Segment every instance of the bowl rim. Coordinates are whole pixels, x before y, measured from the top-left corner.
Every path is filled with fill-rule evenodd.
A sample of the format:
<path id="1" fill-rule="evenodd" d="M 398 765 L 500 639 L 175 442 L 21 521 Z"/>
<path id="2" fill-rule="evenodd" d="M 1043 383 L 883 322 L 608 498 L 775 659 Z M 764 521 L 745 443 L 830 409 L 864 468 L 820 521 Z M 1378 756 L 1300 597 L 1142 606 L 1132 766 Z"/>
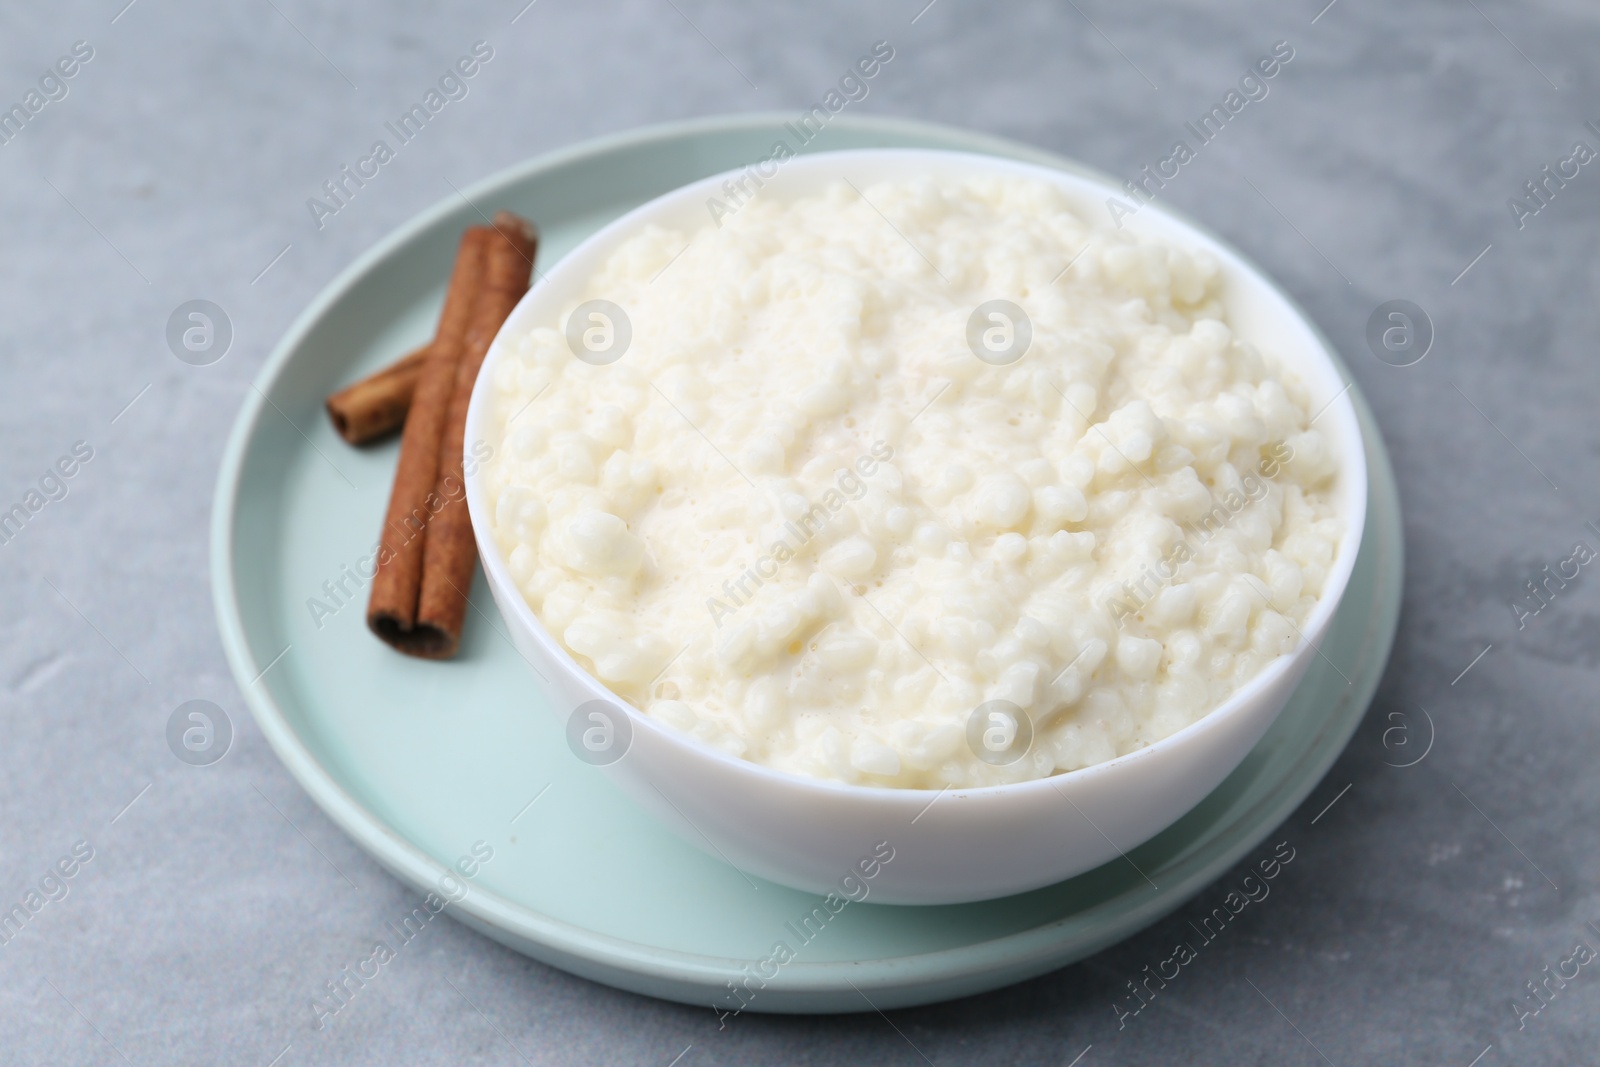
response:
<path id="1" fill-rule="evenodd" d="M 1306 345 L 1284 345 L 1292 368 L 1299 359 L 1320 365 L 1321 375 L 1347 384 L 1314 418 L 1330 417 L 1341 426 L 1335 441 L 1342 466 L 1334 494 L 1344 526 L 1321 594 L 1299 633 L 1300 641 L 1293 650 L 1274 658 L 1214 707 L 1186 726 L 1141 748 L 1080 768 L 1016 782 L 938 788 L 885 786 L 807 777 L 723 753 L 646 715 L 582 666 L 549 632 L 523 596 L 494 537 L 483 481 L 485 468 L 466 457 L 465 494 L 482 565 L 493 590 L 545 653 L 549 665 L 563 670 L 576 687 L 623 710 L 635 732 L 642 730 L 691 759 L 709 759 L 730 774 L 746 776 L 767 786 L 813 791 L 880 805 L 926 804 L 930 797 L 1001 800 L 1120 774 L 1144 760 L 1189 743 L 1239 715 L 1303 660 L 1322 653 L 1311 636 L 1324 634 L 1347 589 L 1365 529 L 1368 482 L 1363 436 L 1347 380 L 1333 346 L 1311 317 L 1276 280 L 1231 244 L 1162 202 L 1138 203 L 1139 229 L 1157 231 L 1164 239 L 1198 243 L 1234 271 L 1229 280 L 1255 290 L 1256 296 L 1278 301 L 1305 335 Z M 525 332 L 536 308 L 576 270 L 596 268 L 607 253 L 645 224 L 749 171 L 749 165 L 713 174 L 652 198 L 594 231 L 549 268 L 543 268 L 495 336 L 473 386 L 466 423 L 466 445 L 490 439 L 481 429 L 493 414 L 493 368 L 509 349 L 508 336 Z M 1071 170 L 974 151 L 887 147 L 809 152 L 784 161 L 783 175 L 828 170 L 842 161 L 922 161 L 1036 178 L 1060 188 L 1129 200 L 1129 194 L 1110 177 L 1087 168 Z M 607 770 L 628 762 L 625 755 Z"/>

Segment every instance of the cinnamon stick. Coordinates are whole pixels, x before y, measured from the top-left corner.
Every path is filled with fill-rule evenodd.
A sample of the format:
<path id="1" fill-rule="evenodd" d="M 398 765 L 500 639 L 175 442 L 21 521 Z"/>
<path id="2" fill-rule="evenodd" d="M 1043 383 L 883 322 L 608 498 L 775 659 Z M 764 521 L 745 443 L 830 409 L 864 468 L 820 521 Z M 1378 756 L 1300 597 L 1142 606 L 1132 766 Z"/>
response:
<path id="1" fill-rule="evenodd" d="M 465 494 L 463 474 L 465 424 L 472 391 L 491 342 L 529 286 L 538 237 L 533 225 L 505 211 L 495 215 L 493 235 L 488 242 L 484 282 L 475 302 L 463 352 L 456 369 L 455 388 L 443 430 L 435 495 L 444 503 L 428 528 L 415 633 L 426 634 L 426 651 L 417 653 L 444 659 L 456 653 L 468 606 L 468 597 L 477 555 Z"/>
<path id="2" fill-rule="evenodd" d="M 432 344 L 424 344 L 395 363 L 329 396 L 324 404 L 336 430 L 349 444 L 360 445 L 378 439 L 401 427 L 411 406 L 413 394 Z"/>
<path id="3" fill-rule="evenodd" d="M 370 592 L 367 621 L 374 633 L 400 651 L 421 655 L 442 644 L 436 635 L 415 631 L 427 529 L 440 504 L 435 495 L 444 423 L 454 396 L 456 376 L 478 292 L 483 283 L 489 242 L 494 239 L 492 230 L 474 226 L 462 236 L 436 333 L 416 386 L 402 436 L 400 454 L 380 542 L 378 566 Z"/>

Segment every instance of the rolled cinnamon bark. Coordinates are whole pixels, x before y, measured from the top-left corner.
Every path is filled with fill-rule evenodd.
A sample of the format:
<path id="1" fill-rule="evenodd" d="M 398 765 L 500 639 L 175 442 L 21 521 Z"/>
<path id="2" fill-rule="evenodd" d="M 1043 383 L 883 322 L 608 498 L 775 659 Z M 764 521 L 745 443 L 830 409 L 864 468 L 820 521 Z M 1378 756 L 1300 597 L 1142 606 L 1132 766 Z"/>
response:
<path id="1" fill-rule="evenodd" d="M 326 408 L 336 430 L 349 444 L 358 445 L 378 439 L 401 427 L 411 406 L 416 385 L 432 343 L 417 348 L 395 363 L 329 396 L 326 401 Z"/>
<path id="2" fill-rule="evenodd" d="M 377 571 L 372 584 L 367 615 L 368 624 L 375 634 L 402 652 L 427 656 L 446 645 L 442 635 L 416 627 L 427 530 L 442 504 L 435 495 L 444 425 L 454 396 L 456 377 L 478 293 L 483 284 L 489 244 L 497 239 L 487 227 L 473 227 L 462 236 L 436 333 L 416 386 L 404 428 L 399 459 L 381 537 Z"/>
<path id="3" fill-rule="evenodd" d="M 529 287 L 538 238 L 533 225 L 507 212 L 498 212 L 488 244 L 484 283 L 474 304 L 464 351 L 456 368 L 455 389 L 443 430 L 435 495 L 444 503 L 428 527 L 415 632 L 428 635 L 425 651 L 415 653 L 442 659 L 453 655 L 459 645 L 477 553 L 465 496 L 463 472 L 465 423 L 473 387 L 493 338 Z"/>

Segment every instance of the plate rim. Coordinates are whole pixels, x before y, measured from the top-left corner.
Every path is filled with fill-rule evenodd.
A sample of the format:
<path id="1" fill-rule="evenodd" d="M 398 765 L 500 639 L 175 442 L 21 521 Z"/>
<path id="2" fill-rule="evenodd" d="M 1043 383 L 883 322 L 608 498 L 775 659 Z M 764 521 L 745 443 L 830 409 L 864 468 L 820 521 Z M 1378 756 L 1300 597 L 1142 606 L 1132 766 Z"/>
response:
<path id="1" fill-rule="evenodd" d="M 575 162 L 621 150 L 733 131 L 773 130 L 792 117 L 782 112 L 748 112 L 655 124 L 584 140 L 507 166 L 469 185 L 460 197 L 442 197 L 388 232 L 327 283 L 291 323 L 251 381 L 222 455 L 210 518 L 209 567 L 219 635 L 235 682 L 266 740 L 303 790 L 357 845 L 408 886 L 425 891 L 450 871 L 356 800 L 312 754 L 261 679 L 261 662 L 252 650 L 232 566 L 235 523 L 249 449 L 270 403 L 269 394 L 314 326 L 369 272 L 428 229 L 492 192 Z M 1253 849 L 1302 802 L 1344 750 L 1377 689 L 1398 627 L 1400 583 L 1374 596 L 1375 613 L 1385 621 L 1380 657 L 1361 693 L 1348 694 L 1360 708 L 1336 737 L 1323 736 L 1306 751 L 1319 766 L 1289 789 L 1263 799 L 1265 811 L 1246 820 L 1253 829 L 1227 849 L 1177 861 L 1188 873 L 1151 898 L 1113 896 L 1084 910 L 996 938 L 925 953 L 854 961 L 792 962 L 768 988 L 771 997 L 752 1012 L 816 1011 L 815 1000 L 849 989 L 899 992 L 895 1005 L 924 1003 L 972 992 L 955 986 L 998 975 L 986 988 L 995 988 L 1057 969 L 1121 940 L 1175 910 Z M 742 963 L 738 959 L 666 949 L 595 932 L 474 886 L 451 909 L 468 925 L 513 949 L 600 982 L 689 1003 L 673 984 L 715 988 Z M 1369 406 L 1335 345 L 1273 275 L 1256 267 L 1325 345 L 1347 378 L 1368 448 L 1368 526 L 1376 519 L 1394 532 L 1395 569 L 1403 575 L 1403 526 L 1392 466 Z M 1037 147 L 960 127 L 908 119 L 840 115 L 834 123 L 857 131 L 962 142 L 961 151 L 988 152 L 1105 180 L 1104 172 Z M 1253 260 L 1203 224 L 1168 208 L 1254 265 Z M 1098 927 L 1091 936 L 1060 937 L 1064 927 Z M 1097 924 L 1096 913 L 1116 907 L 1116 919 Z"/>

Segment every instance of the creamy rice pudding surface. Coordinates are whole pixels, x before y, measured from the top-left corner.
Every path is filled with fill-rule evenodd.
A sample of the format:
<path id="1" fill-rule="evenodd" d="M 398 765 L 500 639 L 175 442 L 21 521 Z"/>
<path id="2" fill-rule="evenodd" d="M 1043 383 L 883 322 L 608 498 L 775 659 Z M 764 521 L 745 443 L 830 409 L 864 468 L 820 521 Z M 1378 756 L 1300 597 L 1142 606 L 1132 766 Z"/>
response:
<path id="1" fill-rule="evenodd" d="M 872 785 L 933 788 L 1017 781 L 1087 766 L 1148 745 L 1199 719 L 1277 656 L 1292 651 L 1331 566 L 1340 534 L 1333 443 L 1310 423 L 1313 399 L 1300 379 L 1230 331 L 1213 258 L 1084 222 L 1051 185 L 1019 177 L 836 185 L 797 201 L 764 192 L 715 224 L 682 233 L 651 227 L 624 241 L 560 318 L 518 336 L 494 369 L 495 421 L 505 434 L 484 477 L 496 537 L 531 608 L 577 661 L 644 714 L 732 755 L 800 775 Z M 987 759 L 968 725 L 978 708 L 1017 707 L 1032 725 L 1032 743 L 1008 761 Z M 607 300 L 627 316 L 589 314 L 568 331 L 574 307 Z M 1025 323 L 1005 314 L 973 311 L 997 299 L 1023 309 Z"/>

